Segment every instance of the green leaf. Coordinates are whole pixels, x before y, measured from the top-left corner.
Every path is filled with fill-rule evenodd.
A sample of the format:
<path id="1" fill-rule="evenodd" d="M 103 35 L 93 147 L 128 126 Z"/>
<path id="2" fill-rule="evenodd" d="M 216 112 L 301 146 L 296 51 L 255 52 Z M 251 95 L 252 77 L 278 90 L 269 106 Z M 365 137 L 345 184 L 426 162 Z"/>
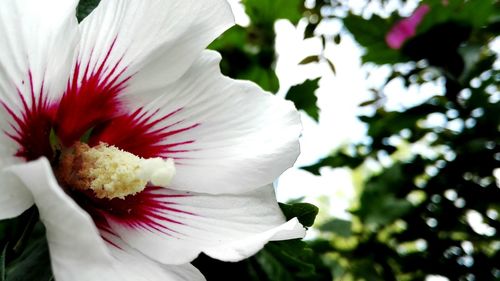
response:
<path id="1" fill-rule="evenodd" d="M 8 233 L 9 225 L 10 227 L 13 223 L 13 220 L 11 219 L 9 220 L 0 220 L 0 244 L 1 242 L 3 246 L 3 242 L 7 239 L 8 239 Z"/>
<path id="2" fill-rule="evenodd" d="M 6 279 L 6 255 L 8 247 L 8 243 L 7 243 L 0 254 L 0 281 L 5 281 Z"/>
<path id="3" fill-rule="evenodd" d="M 357 117 L 363 122 L 368 124 L 368 135 L 373 138 L 373 147 L 380 148 L 383 143 L 383 139 L 399 133 L 402 129 L 408 129 L 415 130 L 419 127 L 417 125 L 419 120 L 425 119 L 429 114 L 437 112 L 444 113 L 447 109 L 440 105 L 431 104 L 433 100 L 439 99 L 440 97 L 432 98 L 426 103 L 414 107 L 402 112 L 392 111 L 385 111 L 383 108 L 376 111 L 375 115 L 369 117 L 367 116 L 361 116 Z"/>
<path id="4" fill-rule="evenodd" d="M 286 96 L 286 99 L 293 101 L 298 109 L 303 110 L 310 116 L 315 120 L 318 121 L 319 117 L 319 109 L 316 103 L 317 99 L 315 92 L 319 85 L 318 85 L 320 78 L 312 80 L 307 80 L 302 84 L 291 87 Z"/>
<path id="5" fill-rule="evenodd" d="M 494 15 L 498 15 L 500 6 L 494 2 L 498 2 L 496 1 L 487 0 L 481 1 L 465 1 L 461 0 L 457 1 L 449 1 L 447 5 L 443 5 L 441 0 L 426 0 L 426 4 L 430 5 L 431 10 L 424 18 L 418 27 L 417 34 L 425 32 L 434 26 L 442 23 L 451 21 L 460 22 L 473 26 L 476 28 L 480 28 L 487 24 L 494 19 Z"/>
<path id="6" fill-rule="evenodd" d="M 20 232 L 12 249 L 15 254 L 19 254 L 23 252 L 29 242 L 29 240 L 33 233 L 34 229 L 39 221 L 39 215 L 38 211 L 36 207 L 32 207 L 23 213 L 24 219 L 19 220 L 22 222 L 22 231 Z"/>
<path id="7" fill-rule="evenodd" d="M 51 269 L 48 245 L 44 233 L 43 226 L 39 223 L 36 228 L 34 234 L 22 254 L 17 258 L 11 262 L 9 264 L 7 268 L 7 276 L 6 281 L 24 281 L 28 280 L 47 281 L 52 280 L 53 276 Z"/>
<path id="8" fill-rule="evenodd" d="M 305 58 L 300 62 L 298 63 L 301 65 L 317 62 L 319 62 L 319 56 L 317 55 L 312 55 L 314 56 L 309 56 Z"/>
<path id="9" fill-rule="evenodd" d="M 49 139 L 50 145 L 52 149 L 52 151 L 61 151 L 62 148 L 59 140 L 56 133 L 54 128 L 51 128 L 50 135 L 49 134 Z"/>
<path id="10" fill-rule="evenodd" d="M 274 30 L 266 30 L 257 29 L 252 27 L 246 28 L 239 26 L 234 26 L 223 34 L 220 38 L 214 41 L 209 47 L 220 52 L 223 58 L 220 66 L 223 74 L 236 79 L 250 80 L 256 83 L 265 90 L 275 93 L 279 90 L 279 80 L 274 70 L 273 65 L 275 58 L 274 48 L 266 46 L 270 44 L 266 40 L 274 41 Z"/>
<path id="11" fill-rule="evenodd" d="M 380 174 L 368 180 L 360 199 L 360 207 L 352 213 L 358 216 L 364 223 L 381 226 L 386 225 L 401 217 L 410 211 L 414 206 L 404 198 L 398 197 L 398 192 L 402 192 L 401 188 L 413 186 L 413 179 L 407 176 L 407 172 L 405 164 L 397 163 L 386 169 Z"/>
<path id="12" fill-rule="evenodd" d="M 352 157 L 341 152 L 336 154 L 335 154 L 322 159 L 315 164 L 309 166 L 301 167 L 303 169 L 315 175 L 320 175 L 320 169 L 323 167 L 330 167 L 335 168 L 347 166 L 351 168 L 357 167 L 363 163 L 364 158 Z"/>
<path id="13" fill-rule="evenodd" d="M 85 143 L 89 143 L 90 138 L 94 129 L 94 127 L 93 127 L 89 129 L 81 136 L 80 141 L 80 142 Z"/>
<path id="14" fill-rule="evenodd" d="M 228 276 L 238 276 L 238 281 L 270 281 L 257 263 L 253 258 L 246 259 L 239 262 L 224 262 L 219 260 L 213 259 L 202 253 L 191 263 L 205 276 L 207 281 L 213 281 L 226 280 Z"/>
<path id="15" fill-rule="evenodd" d="M 497 1 L 465 1 L 463 8 L 460 12 L 458 16 L 459 19 L 469 22 L 472 25 L 477 28 L 483 27 L 490 20 L 492 15 L 498 15 L 500 8 Z"/>
<path id="16" fill-rule="evenodd" d="M 289 280 L 297 280 L 297 277 L 301 277 L 306 280 L 315 276 L 315 267 L 310 260 L 314 255 L 313 251 L 309 248 L 305 242 L 298 240 L 291 240 L 287 241 L 274 242 L 267 244 L 263 250 L 255 257 L 257 261 L 270 278 L 270 280 L 284 281 Z"/>
<path id="17" fill-rule="evenodd" d="M 245 45 L 247 39 L 247 35 L 248 31 L 244 27 L 237 25 L 235 25 L 222 34 L 222 35 L 211 43 L 208 48 L 219 51 L 229 49 L 243 49 Z"/>
<path id="18" fill-rule="evenodd" d="M 407 61 L 400 53 L 399 51 L 389 48 L 385 41 L 385 37 L 388 31 L 389 31 L 395 20 L 394 18 L 387 19 L 374 15 L 368 20 L 353 14 L 349 14 L 344 20 L 344 24 L 349 31 L 353 34 L 357 42 L 364 47 L 366 52 L 363 56 L 363 62 L 373 62 L 379 64 L 395 63 Z"/>
<path id="19" fill-rule="evenodd" d="M 247 72 L 242 74 L 237 77 L 239 79 L 250 80 L 256 83 L 260 86 L 265 90 L 270 92 L 275 93 L 279 90 L 279 81 L 277 76 L 274 70 L 270 69 L 266 69 L 257 66 L 252 68 Z"/>
<path id="20" fill-rule="evenodd" d="M 352 234 L 352 222 L 350 221 L 339 219 L 332 219 L 321 225 L 319 226 L 319 230 L 326 232 L 327 232 L 333 233 L 341 237 L 350 237 Z"/>
<path id="21" fill-rule="evenodd" d="M 299 220 L 302 225 L 309 227 L 313 225 L 316 217 L 319 211 L 317 207 L 311 204 L 307 203 L 301 203 L 289 204 L 279 203 L 279 205 L 288 221 L 289 220 L 295 217 Z"/>
<path id="22" fill-rule="evenodd" d="M 77 9 L 77 13 L 76 13 L 78 21 L 80 22 L 87 16 L 96 8 L 100 1 L 101 0 L 81 0 L 78 5 Z"/>
<path id="23" fill-rule="evenodd" d="M 414 207 L 411 203 L 404 199 L 399 199 L 389 195 L 374 199 L 376 198 L 366 198 L 364 202 L 370 201 L 369 205 L 367 204 L 370 208 L 363 209 L 364 211 L 362 214 L 358 213 L 364 220 L 367 224 L 386 225 L 392 222 L 401 217 L 410 211 Z"/>
<path id="24" fill-rule="evenodd" d="M 245 5 L 245 10 L 253 24 L 261 26 L 272 26 L 277 19 L 287 19 L 296 25 L 302 17 L 302 12 L 304 9 L 304 4 L 303 0 L 275 0 L 271 1 L 267 0 L 244 0 L 241 2 Z"/>
<path id="25" fill-rule="evenodd" d="M 313 24 L 309 22 L 304 31 L 304 39 L 306 39 L 310 38 L 315 37 L 315 31 L 318 25 L 317 23 L 315 24 Z"/>
<path id="26" fill-rule="evenodd" d="M 336 45 L 337 43 L 337 45 L 341 43 L 341 36 L 340 34 L 336 34 L 334 37 L 334 41 Z"/>
<path id="27" fill-rule="evenodd" d="M 326 61 L 333 74 L 336 74 L 336 68 L 335 66 L 331 60 L 327 58 Z"/>

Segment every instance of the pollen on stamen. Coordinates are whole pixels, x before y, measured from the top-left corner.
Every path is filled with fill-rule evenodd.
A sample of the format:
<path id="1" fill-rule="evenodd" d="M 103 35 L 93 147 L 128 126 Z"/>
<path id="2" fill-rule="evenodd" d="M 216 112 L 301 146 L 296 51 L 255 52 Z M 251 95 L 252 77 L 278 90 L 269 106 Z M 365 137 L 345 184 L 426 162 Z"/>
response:
<path id="1" fill-rule="evenodd" d="M 73 189 L 83 191 L 92 190 L 97 198 L 106 198 L 110 199 L 117 198 L 123 199 L 129 195 L 133 195 L 142 191 L 147 186 L 148 182 L 156 186 L 167 187 L 175 174 L 175 167 L 173 159 L 152 158 L 146 159 L 137 156 L 113 146 L 102 143 L 94 147 L 90 147 L 86 144 L 77 142 L 72 148 L 62 152 L 57 172 L 57 176 L 61 184 Z"/>

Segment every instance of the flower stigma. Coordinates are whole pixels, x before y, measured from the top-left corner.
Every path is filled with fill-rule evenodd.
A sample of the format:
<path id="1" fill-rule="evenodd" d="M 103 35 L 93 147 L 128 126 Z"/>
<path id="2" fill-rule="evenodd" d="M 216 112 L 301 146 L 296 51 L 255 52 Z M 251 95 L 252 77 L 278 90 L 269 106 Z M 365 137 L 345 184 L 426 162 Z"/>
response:
<path id="1" fill-rule="evenodd" d="M 106 198 L 111 199 L 118 198 L 123 199 L 127 196 L 136 194 L 144 190 L 149 182 L 156 186 L 167 187 L 175 174 L 175 167 L 173 159 L 153 158 L 145 159 L 115 147 L 102 142 L 95 147 L 91 147 L 85 143 L 77 142 L 74 146 L 62 152 L 57 172 L 58 179 L 63 185 L 79 191 L 93 191 L 96 197 L 100 199 Z"/>

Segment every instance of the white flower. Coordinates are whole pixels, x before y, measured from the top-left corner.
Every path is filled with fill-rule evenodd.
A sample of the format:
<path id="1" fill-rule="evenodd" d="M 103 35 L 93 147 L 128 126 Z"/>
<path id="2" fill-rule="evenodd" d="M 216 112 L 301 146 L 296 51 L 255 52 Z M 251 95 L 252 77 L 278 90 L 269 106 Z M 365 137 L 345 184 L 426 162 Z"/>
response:
<path id="1" fill-rule="evenodd" d="M 53 271 L 57 281 L 120 280 L 204 280 L 203 276 L 189 263 L 201 252 L 224 261 L 238 261 L 255 253 L 269 241 L 302 237 L 305 231 L 296 219 L 286 222 L 276 202 L 271 182 L 294 162 L 298 154 L 299 116 L 293 105 L 264 92 L 252 83 L 237 81 L 222 76 L 219 69 L 220 55 L 203 49 L 234 22 L 228 3 L 222 0 L 105 0 L 79 25 L 75 19 L 76 0 L 2 0 L 0 6 L 0 219 L 15 217 L 35 203 L 46 228 Z"/>

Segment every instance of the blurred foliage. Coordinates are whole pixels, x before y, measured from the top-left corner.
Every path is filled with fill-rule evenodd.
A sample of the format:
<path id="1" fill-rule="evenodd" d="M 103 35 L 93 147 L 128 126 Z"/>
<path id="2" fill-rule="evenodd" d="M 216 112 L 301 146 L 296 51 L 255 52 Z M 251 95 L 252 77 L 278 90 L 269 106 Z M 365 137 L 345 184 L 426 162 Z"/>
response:
<path id="1" fill-rule="evenodd" d="M 317 105 L 316 106 L 317 99 L 315 95 L 315 90 L 318 88 L 319 78 L 312 80 L 307 80 L 302 84 L 291 87 L 286 95 L 286 99 L 291 100 L 296 106 L 298 110 L 303 110 L 310 116 L 315 120 L 318 121 L 319 117 L 319 109 Z"/>
<path id="2" fill-rule="evenodd" d="M 217 50 L 222 54 L 221 70 L 224 74 L 237 79 L 251 80 L 258 84 L 265 90 L 275 93 L 281 88 L 275 70 L 277 57 L 275 47 L 275 35 L 274 25 L 277 20 L 284 19 L 296 25 L 307 10 L 303 0 L 243 0 L 245 11 L 250 20 L 249 25 L 244 27 L 237 25 L 229 30 L 211 44 L 210 48 Z M 294 101 L 298 108 L 303 110 L 315 120 L 319 119 L 319 111 L 316 105 L 315 91 L 318 87 L 319 78 L 294 87 L 287 93 L 287 99 Z M 311 56 L 303 60 L 301 64 L 313 63 L 321 61 L 321 56 Z M 329 63 L 333 69 L 333 64 Z"/>
<path id="3" fill-rule="evenodd" d="M 421 1 L 429 6 L 430 10 L 418 27 L 416 35 L 408 39 L 400 50 L 390 49 L 385 42 L 385 37 L 393 25 L 402 18 L 395 11 L 388 17 L 354 13 L 340 3 L 316 3 L 323 11 L 326 5 L 343 11 L 342 20 L 344 25 L 364 49 L 363 63 L 389 66 L 392 73 L 381 88 L 372 89 L 373 99 L 360 105 L 374 114 L 358 117 L 367 127 L 368 141 L 361 144 L 352 144 L 305 169 L 316 174 L 324 167 L 348 167 L 365 175 L 361 184 L 359 197 L 351 209 L 352 218 L 348 221 L 336 219 L 328 220 L 317 227 L 323 232 L 316 244 L 321 245 L 324 258 L 330 264 L 336 280 L 425 280 L 428 275 L 440 275 L 452 280 L 500 280 L 500 241 L 499 234 L 500 189 L 493 174 L 500 166 L 500 105 L 498 54 L 491 51 L 490 44 L 499 34 L 500 7 L 498 1 Z M 398 80 L 403 81 L 406 88 L 419 87 L 426 83 L 442 83 L 443 91 L 421 103 L 398 111 L 386 108 L 385 85 Z M 426 146 L 432 153 L 419 152 L 417 146 Z"/>

